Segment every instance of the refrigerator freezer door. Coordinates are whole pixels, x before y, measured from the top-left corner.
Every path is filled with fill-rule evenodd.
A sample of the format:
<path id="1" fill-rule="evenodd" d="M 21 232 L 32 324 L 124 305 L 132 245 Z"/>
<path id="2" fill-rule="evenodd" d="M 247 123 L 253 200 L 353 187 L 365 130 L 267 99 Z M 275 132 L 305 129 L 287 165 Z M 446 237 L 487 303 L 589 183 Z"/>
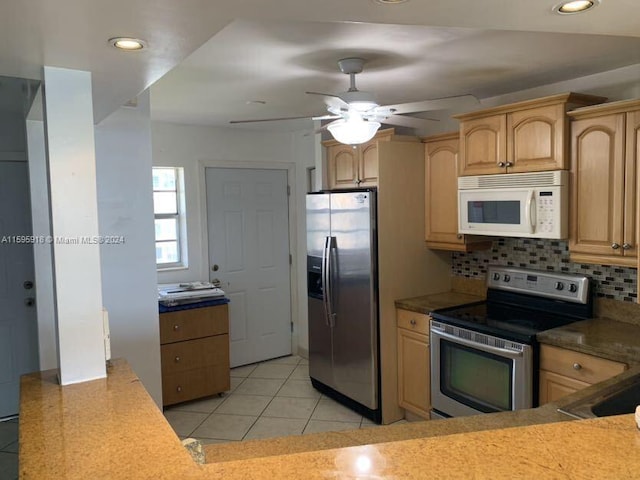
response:
<path id="1" fill-rule="evenodd" d="M 375 217 L 375 192 L 371 191 L 331 193 L 331 235 L 334 239 L 333 243 L 331 268 L 333 317 L 333 369 L 334 383 L 329 385 L 339 392 L 372 409 L 378 408 L 378 353 L 377 298 L 375 276 L 376 268 Z"/>
<path id="2" fill-rule="evenodd" d="M 330 235 L 330 194 L 313 194 L 306 197 L 306 206 L 307 214 L 306 218 L 307 224 L 307 256 L 322 257 L 326 237 Z"/>
<path id="3" fill-rule="evenodd" d="M 329 325 L 326 306 L 326 292 L 324 263 L 323 258 L 327 253 L 325 246 L 330 235 L 330 194 L 312 194 L 306 196 L 307 216 L 307 259 L 308 270 L 313 272 L 307 277 L 321 278 L 322 287 L 312 286 L 316 294 L 322 291 L 322 298 L 316 298 L 308 296 L 309 350 L 309 373 L 311 377 L 329 386 L 334 386 L 332 366 L 332 346 L 331 329 Z"/>
<path id="4" fill-rule="evenodd" d="M 326 322 L 327 318 L 322 300 L 308 296 L 309 347 L 309 376 L 329 386 L 334 385 L 332 366 L 332 341 L 331 330 Z"/>

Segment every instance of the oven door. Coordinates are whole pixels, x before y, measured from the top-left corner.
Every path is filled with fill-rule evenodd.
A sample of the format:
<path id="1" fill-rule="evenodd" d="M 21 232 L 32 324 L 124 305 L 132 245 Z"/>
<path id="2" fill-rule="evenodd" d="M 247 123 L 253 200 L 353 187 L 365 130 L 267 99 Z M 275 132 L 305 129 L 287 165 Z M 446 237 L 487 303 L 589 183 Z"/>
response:
<path id="1" fill-rule="evenodd" d="M 533 387 L 532 346 L 526 345 L 432 321 L 430 333 L 431 355 L 431 397 L 433 409 L 448 416 L 455 417 L 528 408 L 533 406 Z"/>

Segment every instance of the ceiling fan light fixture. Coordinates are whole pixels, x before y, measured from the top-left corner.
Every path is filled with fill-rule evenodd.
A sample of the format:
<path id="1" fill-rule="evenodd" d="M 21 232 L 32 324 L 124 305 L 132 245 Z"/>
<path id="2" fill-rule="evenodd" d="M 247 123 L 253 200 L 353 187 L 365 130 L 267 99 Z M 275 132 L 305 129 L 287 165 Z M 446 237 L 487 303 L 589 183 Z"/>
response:
<path id="1" fill-rule="evenodd" d="M 582 13 L 595 7 L 600 4 L 600 0 L 573 0 L 569 1 L 565 1 L 553 7 L 553 11 L 558 14 L 563 15 L 570 15 L 575 14 Z"/>
<path id="2" fill-rule="evenodd" d="M 381 125 L 379 122 L 371 121 L 366 121 L 359 117 L 351 117 L 347 120 L 337 120 L 330 124 L 327 128 L 334 138 L 336 140 L 341 143 L 351 145 L 355 145 L 364 143 L 372 139 Z"/>

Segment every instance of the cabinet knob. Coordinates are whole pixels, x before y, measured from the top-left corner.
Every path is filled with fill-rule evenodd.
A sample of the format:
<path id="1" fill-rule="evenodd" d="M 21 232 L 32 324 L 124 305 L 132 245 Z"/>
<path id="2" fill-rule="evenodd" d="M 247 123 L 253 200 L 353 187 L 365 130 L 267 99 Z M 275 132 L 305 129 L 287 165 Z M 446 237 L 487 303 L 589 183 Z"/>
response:
<path id="1" fill-rule="evenodd" d="M 617 243 L 613 243 L 611 246 L 612 249 L 616 250 L 620 248 L 620 245 Z"/>
<path id="2" fill-rule="evenodd" d="M 411 319 L 410 322 L 411 325 L 415 326 L 417 322 L 416 321 L 415 319 Z"/>
<path id="3" fill-rule="evenodd" d="M 177 386 L 176 389 L 176 390 L 178 393 L 182 392 L 182 388 L 181 386 Z"/>
<path id="4" fill-rule="evenodd" d="M 175 331 L 179 331 L 180 327 L 180 326 L 176 324 L 176 325 L 173 326 L 173 330 Z"/>
<path id="5" fill-rule="evenodd" d="M 463 235 L 461 234 L 457 234 L 456 238 L 458 239 L 462 239 L 463 237 Z"/>
<path id="6" fill-rule="evenodd" d="M 180 356 L 176 356 L 174 360 L 175 360 L 176 363 L 179 363 L 181 361 L 181 357 Z"/>
<path id="7" fill-rule="evenodd" d="M 511 167 L 513 166 L 513 162 L 506 162 L 506 167 Z"/>
<path id="8" fill-rule="evenodd" d="M 627 243 L 623 243 L 622 248 L 625 250 L 629 250 L 631 248 L 631 244 Z"/>
<path id="9" fill-rule="evenodd" d="M 498 162 L 498 166 L 501 167 L 501 168 L 506 166 L 505 162 Z"/>
<path id="10" fill-rule="evenodd" d="M 573 365 L 573 369 L 576 370 L 581 370 L 582 368 L 581 364 L 577 363 L 574 363 Z"/>

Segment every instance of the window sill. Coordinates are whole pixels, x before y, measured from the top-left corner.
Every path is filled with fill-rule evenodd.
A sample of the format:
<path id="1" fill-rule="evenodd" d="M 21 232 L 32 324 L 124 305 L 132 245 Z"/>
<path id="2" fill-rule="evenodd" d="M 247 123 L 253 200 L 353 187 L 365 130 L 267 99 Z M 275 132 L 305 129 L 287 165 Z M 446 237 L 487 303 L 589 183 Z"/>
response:
<path id="1" fill-rule="evenodd" d="M 165 267 L 157 268 L 157 272 L 166 272 L 184 270 L 188 270 L 189 267 L 187 266 L 173 266 L 171 267 Z"/>

